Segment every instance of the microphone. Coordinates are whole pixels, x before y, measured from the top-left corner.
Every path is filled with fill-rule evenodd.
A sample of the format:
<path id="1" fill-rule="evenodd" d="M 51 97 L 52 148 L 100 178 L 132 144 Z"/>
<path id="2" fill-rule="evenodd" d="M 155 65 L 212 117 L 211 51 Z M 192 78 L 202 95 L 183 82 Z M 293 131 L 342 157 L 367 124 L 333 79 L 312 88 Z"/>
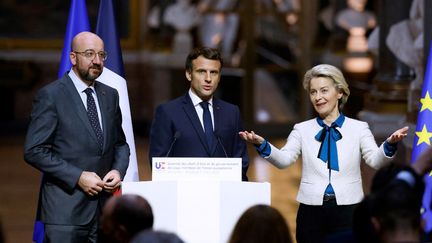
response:
<path id="1" fill-rule="evenodd" d="M 165 157 L 169 157 L 169 156 L 174 145 L 177 140 L 177 139 L 181 137 L 181 132 L 177 131 L 176 131 L 174 135 L 174 138 L 167 153 L 166 153 Z"/>
<path id="2" fill-rule="evenodd" d="M 214 133 L 216 137 L 218 142 L 221 146 L 226 158 L 228 158 L 228 156 L 225 149 L 220 136 L 215 132 Z"/>

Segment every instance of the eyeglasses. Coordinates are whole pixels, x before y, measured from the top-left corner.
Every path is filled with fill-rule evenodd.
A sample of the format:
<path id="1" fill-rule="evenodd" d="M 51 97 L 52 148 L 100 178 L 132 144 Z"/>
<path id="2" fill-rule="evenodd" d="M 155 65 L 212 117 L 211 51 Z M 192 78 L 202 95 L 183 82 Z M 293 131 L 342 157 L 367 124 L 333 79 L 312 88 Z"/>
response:
<path id="1" fill-rule="evenodd" d="M 97 54 L 101 60 L 105 61 L 107 58 L 107 52 L 103 51 L 97 52 L 97 53 L 93 50 L 86 50 L 82 52 L 73 51 L 74 53 L 83 55 L 85 57 L 88 59 L 93 61 L 95 59 L 96 55 Z"/>

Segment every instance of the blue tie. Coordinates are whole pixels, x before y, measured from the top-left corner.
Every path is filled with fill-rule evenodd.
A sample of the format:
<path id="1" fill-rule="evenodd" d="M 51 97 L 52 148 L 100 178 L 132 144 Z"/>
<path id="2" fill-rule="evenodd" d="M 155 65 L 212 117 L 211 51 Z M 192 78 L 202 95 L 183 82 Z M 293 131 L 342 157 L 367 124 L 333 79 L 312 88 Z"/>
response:
<path id="1" fill-rule="evenodd" d="M 212 121 L 208 105 L 209 105 L 208 102 L 203 101 L 200 104 L 203 109 L 203 119 L 205 135 L 206 135 L 207 141 L 209 148 L 212 148 L 213 136 L 213 128 Z"/>
<path id="2" fill-rule="evenodd" d="M 324 162 L 328 162 L 328 168 L 332 170 L 339 171 L 338 160 L 338 154 L 337 150 L 336 141 L 340 140 L 342 137 L 341 133 L 335 128 L 339 126 L 336 122 L 332 123 L 330 127 L 325 124 L 321 119 L 317 119 L 319 125 L 324 128 L 315 136 L 316 140 L 322 142 L 319 150 L 318 157 Z"/>
<path id="3" fill-rule="evenodd" d="M 88 88 L 83 91 L 86 93 L 87 97 L 87 114 L 92 127 L 96 135 L 99 144 L 102 149 L 103 146 L 103 136 L 100 124 L 96 107 L 95 101 L 92 95 L 93 91 L 91 88 Z"/>

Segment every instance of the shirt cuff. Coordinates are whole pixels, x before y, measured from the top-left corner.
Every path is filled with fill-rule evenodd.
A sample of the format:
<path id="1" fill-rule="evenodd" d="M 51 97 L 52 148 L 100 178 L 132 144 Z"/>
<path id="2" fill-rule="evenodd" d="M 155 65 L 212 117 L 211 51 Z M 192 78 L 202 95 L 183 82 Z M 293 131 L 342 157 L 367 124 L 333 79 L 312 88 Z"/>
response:
<path id="1" fill-rule="evenodd" d="M 385 155 L 389 157 L 393 157 L 397 150 L 397 143 L 392 144 L 386 141 L 384 143 L 384 151 Z"/>
<path id="2" fill-rule="evenodd" d="M 259 153 L 261 157 L 265 157 L 264 158 L 269 156 L 271 152 L 271 148 L 267 140 L 265 140 L 259 145 L 254 144 L 256 145 L 254 145 L 258 153 Z"/>

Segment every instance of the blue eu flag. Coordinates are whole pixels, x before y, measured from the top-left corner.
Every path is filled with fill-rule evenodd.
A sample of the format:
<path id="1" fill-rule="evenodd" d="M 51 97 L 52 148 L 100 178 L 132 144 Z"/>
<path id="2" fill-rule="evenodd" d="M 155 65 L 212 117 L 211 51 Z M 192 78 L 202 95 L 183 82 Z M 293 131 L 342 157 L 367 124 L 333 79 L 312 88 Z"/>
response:
<path id="1" fill-rule="evenodd" d="M 431 145 L 432 131 L 432 60 L 432 47 L 429 53 L 428 61 L 424 78 L 419 106 L 419 110 L 416 127 L 415 135 L 413 143 L 413 148 L 411 162 L 413 163 L 420 155 L 423 152 Z M 423 196 L 422 207 L 422 213 L 423 217 L 426 222 L 425 232 L 432 232 L 432 213 L 431 208 L 432 178 L 432 174 L 428 174 L 424 176 L 425 186 L 425 191 Z"/>

